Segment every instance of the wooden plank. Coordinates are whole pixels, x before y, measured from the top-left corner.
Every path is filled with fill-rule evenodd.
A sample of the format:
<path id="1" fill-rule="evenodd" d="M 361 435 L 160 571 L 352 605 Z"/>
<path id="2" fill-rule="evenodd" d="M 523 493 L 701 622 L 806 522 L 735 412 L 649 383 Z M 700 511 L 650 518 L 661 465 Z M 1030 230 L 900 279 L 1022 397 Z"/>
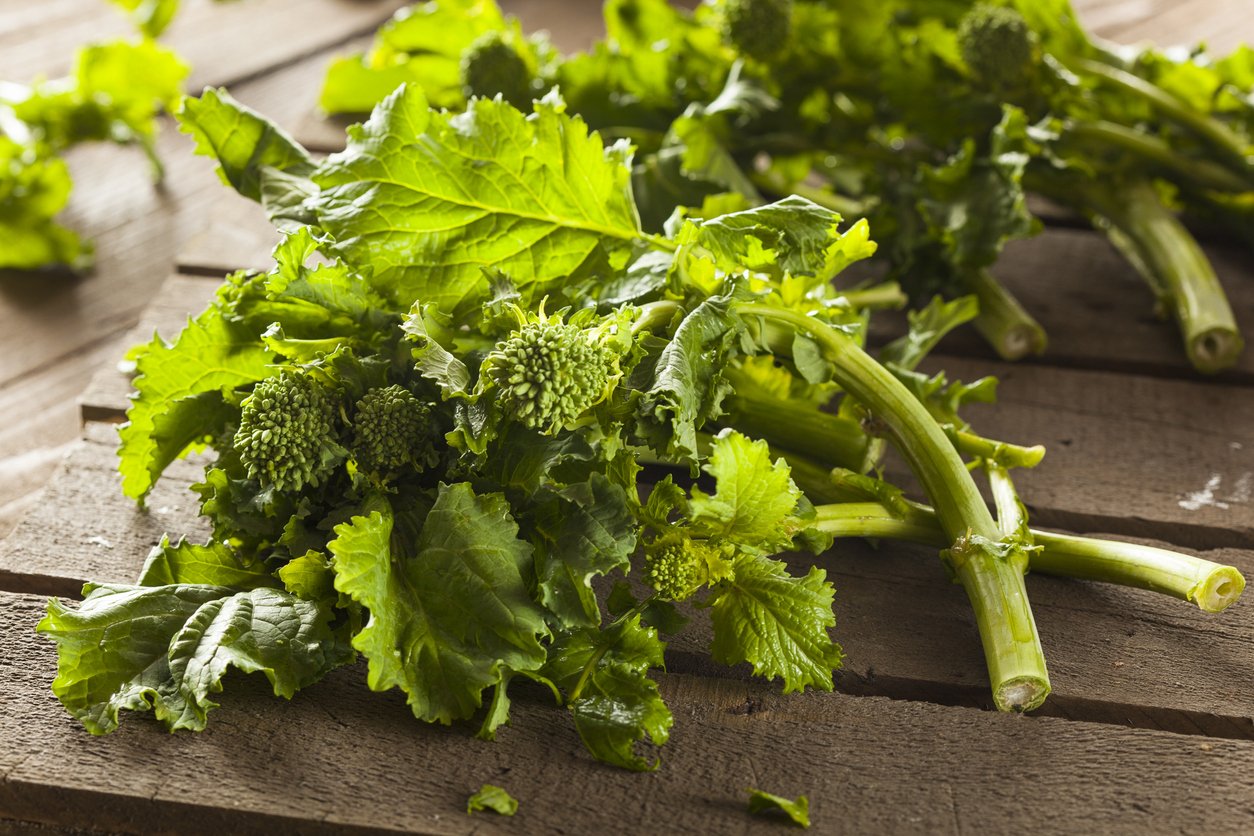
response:
<path id="1" fill-rule="evenodd" d="M 230 226 L 219 225 L 217 211 L 261 221 L 251 240 L 266 248 L 274 234 L 257 209 L 221 185 L 207 160 L 192 155 L 192 142 L 165 119 L 159 139 L 159 149 L 168 169 L 164 189 L 152 188 L 146 162 L 138 152 L 101 145 L 80 147 L 68 155 L 76 185 L 65 222 L 96 243 L 97 261 L 93 274 L 79 278 L 39 274 L 4 274 L 0 306 L 0 409 L 8 418 L 0 433 L 0 507 L 0 532 L 5 532 L 23 508 L 28 507 L 39 480 L 19 482 L 15 475 L 36 459 L 48 461 L 79 434 L 79 411 L 75 401 L 99 367 L 116 363 L 132 342 L 129 333 L 175 263 L 175 254 L 192 238 L 206 231 L 206 216 L 219 250 L 234 249 Z M 282 73 L 238 86 L 232 91 L 248 104 L 289 125 L 307 109 L 319 80 L 307 79 L 302 87 L 300 73 Z M 0 18 L 14 10 L 5 6 Z M 233 197 L 229 209 L 222 198 Z M 26 4 L 34 11 L 41 4 Z"/>
<path id="2" fill-rule="evenodd" d="M 1055 692 L 1045 713 L 1127 725 L 1222 737 L 1254 738 L 1250 694 L 1254 689 L 1254 607 L 1240 603 L 1221 616 L 1208 616 L 1186 604 L 1142 591 L 1032 576 L 1028 585 L 1053 673 Z M 859 541 L 841 541 L 834 551 L 817 559 L 836 585 L 837 636 L 849 656 L 838 678 L 841 691 L 988 707 L 984 661 L 964 592 L 950 583 L 933 549 L 888 543 L 876 550 Z M 148 503 L 149 512 L 141 512 L 118 494 L 112 426 L 94 424 L 49 486 L 44 500 L 0 548 L 0 589 L 74 597 L 84 581 L 133 583 L 148 552 L 164 532 L 203 540 L 209 530 L 196 516 L 196 498 L 186 487 L 200 476 L 201 463 L 183 462 L 173 466 Z M 670 671 L 744 679 L 748 668 L 729 670 L 708 661 L 709 626 L 703 613 L 694 612 L 694 623 L 673 641 L 668 655 Z M 1254 552 L 1221 549 L 1204 555 L 1254 574 Z M 805 571 L 808 558 L 795 558 L 796 571 Z"/>
<path id="3" fill-rule="evenodd" d="M 85 439 L 76 445 L 22 522 L 0 544 L 0 589 L 77 597 L 85 579 L 133 583 L 146 556 L 168 530 L 176 538 L 182 534 L 204 541 L 209 529 L 198 517 L 199 499 L 187 489 L 203 474 L 204 458 L 194 458 L 174 463 L 167 473 L 171 477 L 159 483 L 142 511 L 121 494 L 116 467 L 116 428 L 111 424 L 90 424 Z"/>
<path id="4" fill-rule="evenodd" d="M 923 364 L 931 373 L 944 369 L 950 379 L 971 380 L 990 374 L 1001 380 L 997 405 L 973 405 L 963 412 L 977 430 L 993 438 L 1025 444 L 1043 443 L 1049 452 L 1036 469 L 1019 471 L 1015 479 L 1035 523 L 1073 530 L 1098 530 L 1163 539 L 1182 545 L 1204 548 L 1254 546 L 1254 407 L 1254 388 L 1158 379 L 1101 372 L 998 363 L 938 355 Z"/>
<path id="5" fill-rule="evenodd" d="M 128 334 L 126 340 L 127 347 L 147 343 L 157 334 L 167 341 L 175 341 L 190 317 L 207 307 L 220 283 L 218 278 L 177 274 L 167 279 L 153 299 L 140 321 Z M 115 360 L 102 365 L 92 377 L 88 386 L 77 399 L 82 422 L 121 420 L 130 402 L 131 387 L 129 369 Z"/>
<path id="6" fill-rule="evenodd" d="M 1102 237 L 1089 230 L 1049 228 L 1036 238 L 1013 242 L 992 271 L 1046 329 L 1050 342 L 1044 355 L 1023 361 L 1043 365 L 1098 369 L 1168 377 L 1199 378 L 1186 358 L 1176 322 L 1156 316 L 1155 299 L 1147 284 Z M 1254 343 L 1254 259 L 1250 258 L 1248 245 L 1209 243 L 1205 248 L 1225 288 L 1242 332 Z M 963 328 L 947 336 L 938 350 L 944 353 L 992 359 L 997 357 L 973 329 Z M 871 342 L 883 343 L 905 331 L 905 315 L 888 313 L 872 320 Z M 1214 378 L 1222 382 L 1254 384 L 1254 347 L 1247 348 L 1234 368 Z"/>
<path id="7" fill-rule="evenodd" d="M 373 30 L 404 4 L 406 0 L 251 0 L 247 4 L 184 0 L 178 15 L 161 40 L 192 66 L 188 90 L 236 83 Z M 55 77 L 69 73 L 78 45 L 132 35 L 134 27 L 109 3 L 80 0 L 42 0 L 38 3 L 13 3 L 0 6 L 0 78 L 23 83 L 40 75 Z"/>
<path id="8" fill-rule="evenodd" d="M 42 600 L 5 594 L 0 597 L 0 670 L 9 686 L 0 697 L 0 816 L 59 824 L 81 823 L 127 832 L 360 832 L 397 830 L 422 833 L 611 832 L 654 826 L 673 833 L 766 832 L 778 826 L 745 815 L 744 786 L 809 796 L 818 831 L 962 833 L 992 828 L 1043 833 L 1185 831 L 1237 832 L 1254 822 L 1254 742 L 1209 740 L 1046 718 L 1032 719 L 907 702 L 824 694 L 782 696 L 763 684 L 664 674 L 658 678 L 677 719 L 660 771 L 638 776 L 590 763 L 565 715 L 540 690 L 519 687 L 511 724 L 494 744 L 475 740 L 462 728 L 427 727 L 413 720 L 398 693 L 369 694 L 360 667 L 337 671 L 287 704 L 266 695 L 259 677 L 232 677 L 206 732 L 171 736 L 146 719 L 132 717 L 111 738 L 90 739 L 47 692 L 55 657 L 51 646 L 31 630 L 42 611 Z M 503 785 L 521 800 L 516 819 L 464 815 L 465 797 L 485 781 Z"/>

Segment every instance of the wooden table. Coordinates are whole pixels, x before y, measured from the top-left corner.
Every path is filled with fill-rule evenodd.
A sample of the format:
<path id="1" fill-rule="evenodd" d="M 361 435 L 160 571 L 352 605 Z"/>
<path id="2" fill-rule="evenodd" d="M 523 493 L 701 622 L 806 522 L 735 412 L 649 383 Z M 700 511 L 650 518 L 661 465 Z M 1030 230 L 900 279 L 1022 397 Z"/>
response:
<path id="1" fill-rule="evenodd" d="M 208 165 L 167 122 L 160 139 L 170 178 L 164 193 L 152 190 L 140 155 L 102 146 L 79 149 L 71 157 L 77 187 L 67 222 L 97 241 L 98 270 L 84 279 L 0 275 L 0 462 L 0 555 L 0 820 L 122 831 L 305 832 L 407 828 L 424 832 L 709 832 L 767 828 L 741 812 L 744 785 L 810 795 L 819 832 L 969 832 L 991 823 L 1046 832 L 1252 832 L 1254 823 L 1254 606 L 1246 602 L 1217 617 L 1145 593 L 1040 577 L 1028 579 L 1056 690 L 1042 716 L 1019 718 L 988 713 L 983 660 L 965 599 L 926 549 L 870 550 L 854 543 L 820 559 L 837 584 L 838 635 L 850 656 L 835 693 L 790 696 L 704 662 L 701 627 L 672 644 L 672 668 L 659 678 L 677 721 L 660 773 L 638 777 L 592 764 L 564 717 L 537 693 L 521 694 L 513 724 L 494 745 L 414 722 L 396 694 L 369 694 L 360 669 L 341 670 L 285 706 L 248 677 L 234 677 L 206 733 L 169 736 L 138 716 L 111 738 L 92 740 L 58 706 L 48 690 L 55 654 L 32 630 L 46 594 L 75 596 L 84 578 L 129 582 L 160 533 L 202 531 L 185 486 L 196 474 L 194 463 L 172 469 L 142 515 L 119 500 L 111 428 L 126 405 L 127 380 L 112 368 L 126 347 L 158 329 L 168 337 L 205 301 L 225 269 L 265 265 L 273 237 L 258 211 L 219 186 Z M 1141 281 L 1091 232 L 1058 225 L 1014 249 L 997 271 L 1051 331 L 1050 353 L 1028 365 L 999 364 L 969 335 L 947 340 L 936 363 L 963 379 L 991 373 L 1003 379 L 1001 404 L 972 417 L 988 435 L 1048 446 L 1047 461 L 1021 483 L 1035 522 L 1074 531 L 1158 539 L 1254 571 L 1254 352 L 1219 380 L 1199 381 L 1187 369 L 1171 326 L 1155 319 Z M 333 150 L 342 133 L 312 110 L 323 67 L 388 16 L 400 0 L 246 0 L 235 5 L 186 0 L 184 14 L 165 39 L 195 64 L 194 85 L 221 84 L 319 150 Z M 126 29 L 115 12 L 95 0 L 0 5 L 0 79 L 64 72 L 74 44 Z M 1095 31 L 1111 38 L 1207 39 L 1221 49 L 1254 36 L 1247 0 L 1087 0 L 1076 4 Z M 502 4 L 572 49 L 597 31 L 594 4 L 520 0 Z M 1248 248 L 1208 244 L 1248 336 L 1254 339 L 1254 264 Z M 524 802 L 516 820 L 464 816 L 465 795 L 484 782 L 504 784 Z"/>

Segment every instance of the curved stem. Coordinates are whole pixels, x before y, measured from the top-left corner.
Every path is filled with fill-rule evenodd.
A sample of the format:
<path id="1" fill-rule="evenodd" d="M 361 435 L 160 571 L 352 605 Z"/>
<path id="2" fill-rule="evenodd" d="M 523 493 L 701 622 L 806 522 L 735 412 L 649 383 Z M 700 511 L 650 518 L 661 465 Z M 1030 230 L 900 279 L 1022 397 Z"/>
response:
<path id="1" fill-rule="evenodd" d="M 1042 703 L 1050 690 L 1044 657 L 1024 586 L 1028 555 L 1013 543 L 1005 542 L 964 463 L 945 434 L 924 407 L 904 385 L 848 337 L 810 316 L 760 303 L 746 303 L 739 306 L 741 315 L 776 321 L 810 337 L 833 366 L 833 377 L 844 390 L 871 409 L 936 506 L 939 521 L 951 546 L 942 555 L 970 598 L 985 651 L 996 706 L 1002 710 L 1031 710 Z"/>
<path id="2" fill-rule="evenodd" d="M 1222 123 L 1203 113 L 1199 113 L 1182 100 L 1150 82 L 1131 73 L 1102 62 L 1086 59 L 1080 59 L 1075 62 L 1075 68 L 1097 77 L 1106 83 L 1145 101 L 1164 115 L 1190 130 L 1210 143 L 1234 164 L 1239 172 L 1248 175 L 1254 170 L 1254 166 L 1242 138 Z"/>
<path id="3" fill-rule="evenodd" d="M 1254 175 L 1243 177 L 1224 167 L 1208 160 L 1193 159 L 1183 156 L 1159 137 L 1106 120 L 1070 123 L 1066 128 L 1066 134 L 1079 141 L 1117 147 L 1154 164 L 1163 170 L 1172 172 L 1197 188 L 1223 192 L 1242 193 L 1254 188 Z"/>
<path id="4" fill-rule="evenodd" d="M 1215 373 L 1235 364 L 1243 348 L 1243 341 L 1227 298 L 1211 264 L 1197 242 L 1172 211 L 1164 206 L 1149 181 L 1135 180 L 1113 193 L 1094 184 L 1083 189 L 1082 198 L 1106 223 L 1110 240 L 1165 299 L 1182 331 L 1188 356 L 1195 368 L 1204 373 Z"/>

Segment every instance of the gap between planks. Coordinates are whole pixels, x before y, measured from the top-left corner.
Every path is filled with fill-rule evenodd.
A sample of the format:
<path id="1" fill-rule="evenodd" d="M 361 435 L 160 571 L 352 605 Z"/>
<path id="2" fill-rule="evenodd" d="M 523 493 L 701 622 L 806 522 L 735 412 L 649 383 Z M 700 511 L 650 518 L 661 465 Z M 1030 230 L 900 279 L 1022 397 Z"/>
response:
<path id="1" fill-rule="evenodd" d="M 149 718 L 128 715 L 114 736 L 92 740 L 47 691 L 55 656 L 50 643 L 33 633 L 43 601 L 0 593 L 0 670 L 9 686 L 0 700 L 0 816 L 71 825 L 85 823 L 126 832 L 354 832 L 479 833 L 636 832 L 653 827 L 676 833 L 773 832 L 778 825 L 745 815 L 745 786 L 810 797 L 812 818 L 820 832 L 969 833 L 991 827 L 1012 831 L 1144 833 L 1146 829 L 1240 831 L 1254 818 L 1254 742 L 1209 740 L 1049 718 L 1025 718 L 917 703 L 829 694 L 780 695 L 769 684 L 660 673 L 660 688 L 676 716 L 659 772 L 637 776 L 591 762 L 567 718 L 540 689 L 517 688 L 511 722 L 493 744 L 473 739 L 464 725 L 444 728 L 414 721 L 399 692 L 369 693 L 360 667 L 337 671 L 286 703 L 267 694 L 263 677 L 231 675 L 205 733 L 167 735 Z M 465 798 L 485 781 L 503 785 L 522 802 L 516 819 L 464 816 Z"/>
<path id="2" fill-rule="evenodd" d="M 1146 592 L 1031 575 L 1028 585 L 1056 688 L 1045 715 L 1222 738 L 1254 739 L 1250 694 L 1254 689 L 1254 657 L 1246 650 L 1254 640 L 1254 610 L 1244 602 L 1217 616 L 1203 614 L 1188 604 Z M 849 655 L 837 687 L 849 694 L 989 708 L 983 655 L 963 590 L 949 583 L 934 549 L 887 543 L 877 550 L 852 539 L 814 561 L 828 573 L 836 587 L 836 635 Z M 204 459 L 175 462 L 140 512 L 117 488 L 114 426 L 95 423 L 48 487 L 45 499 L 0 547 L 0 590 L 74 598 L 85 580 L 133 584 L 148 552 L 167 533 L 203 541 L 210 533 L 187 486 L 199 477 Z M 690 628 L 673 639 L 668 655 L 670 671 L 719 678 L 747 678 L 747 666 L 727 670 L 708 659 L 709 624 L 704 614 L 696 611 Z M 1254 572 L 1254 555 L 1222 549 L 1204 556 Z M 805 572 L 808 557 L 791 556 L 794 572 Z"/>

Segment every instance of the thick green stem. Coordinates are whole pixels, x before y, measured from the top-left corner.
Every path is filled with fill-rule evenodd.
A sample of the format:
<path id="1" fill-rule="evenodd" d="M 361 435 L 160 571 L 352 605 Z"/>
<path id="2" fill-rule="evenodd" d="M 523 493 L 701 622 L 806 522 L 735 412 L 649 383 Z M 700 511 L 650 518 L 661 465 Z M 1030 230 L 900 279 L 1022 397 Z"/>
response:
<path id="1" fill-rule="evenodd" d="M 1190 158 L 1182 155 L 1168 143 L 1154 135 L 1116 123 L 1103 120 L 1067 124 L 1066 135 L 1080 142 L 1117 148 L 1135 155 L 1165 171 L 1173 173 L 1180 179 L 1198 189 L 1223 192 L 1242 193 L 1254 188 L 1254 173 L 1243 177 L 1226 168 L 1211 161 Z"/>
<path id="2" fill-rule="evenodd" d="M 1236 602 L 1244 591 L 1245 579 L 1236 568 L 1200 558 L 1146 545 L 1055 533 L 1032 529 L 1033 540 L 1041 548 L 1028 556 L 1030 571 L 1057 576 L 1097 581 L 1153 591 L 1194 603 L 1205 612 L 1219 612 Z M 931 509 L 917 505 L 914 512 L 903 518 L 876 502 L 842 502 L 817 506 L 817 528 L 837 537 L 857 537 L 908 541 L 942 548 L 948 541 Z"/>
<path id="3" fill-rule="evenodd" d="M 751 302 L 738 307 L 743 316 L 783 323 L 813 339 L 833 368 L 833 377 L 843 389 L 871 410 L 935 504 L 939 520 L 951 547 L 943 554 L 971 601 L 985 652 L 995 703 L 1000 710 L 1029 710 L 1042 704 L 1050 689 L 1044 657 L 1024 586 L 1027 556 L 1012 543 L 1003 543 L 1001 533 L 960 456 L 927 410 L 903 384 L 848 337 L 817 320 L 797 312 Z"/>
<path id="4" fill-rule="evenodd" d="M 1239 135 L 1207 114 L 1196 111 L 1184 101 L 1153 84 L 1131 73 L 1102 62 L 1084 59 L 1075 61 L 1075 68 L 1098 77 L 1104 82 L 1145 101 L 1165 116 L 1183 126 L 1210 143 L 1235 166 L 1237 171 L 1246 176 L 1254 172 L 1254 166 L 1245 143 Z"/>
<path id="5" fill-rule="evenodd" d="M 979 313 L 973 325 L 1003 359 L 1014 361 L 1029 355 L 1038 355 L 1044 352 L 1047 345 L 1047 335 L 1043 328 L 1023 307 L 1015 297 L 986 270 L 979 270 L 967 277 L 968 289 L 978 297 Z"/>
<path id="6" fill-rule="evenodd" d="M 829 189 L 810 185 L 803 182 L 789 183 L 777 173 L 768 171 L 750 173 L 750 179 L 757 188 L 775 195 L 798 195 L 838 214 L 844 219 L 864 217 L 867 213 L 865 205 L 860 201 L 838 195 Z"/>
<path id="7" fill-rule="evenodd" d="M 806 403 L 774 397 L 751 385 L 736 384 L 736 394 L 727 400 L 728 414 L 727 423 L 750 436 L 763 439 L 770 444 L 794 451 L 798 446 L 831 465 L 863 472 L 875 463 L 867 460 L 871 440 L 858 424 L 851 420 L 823 412 Z"/>
<path id="8" fill-rule="evenodd" d="M 1159 199 L 1149 181 L 1135 180 L 1113 193 L 1097 184 L 1085 189 L 1082 198 L 1106 223 L 1111 241 L 1163 297 L 1180 326 L 1189 358 L 1195 368 L 1204 373 L 1216 373 L 1234 364 L 1242 351 L 1243 341 L 1227 298 L 1211 264 L 1194 238 L 1175 215 Z"/>
<path id="9" fill-rule="evenodd" d="M 886 282 L 864 288 L 844 290 L 838 290 L 839 294 L 853 307 L 861 310 L 872 309 L 900 309 L 910 301 L 897 282 Z"/>

